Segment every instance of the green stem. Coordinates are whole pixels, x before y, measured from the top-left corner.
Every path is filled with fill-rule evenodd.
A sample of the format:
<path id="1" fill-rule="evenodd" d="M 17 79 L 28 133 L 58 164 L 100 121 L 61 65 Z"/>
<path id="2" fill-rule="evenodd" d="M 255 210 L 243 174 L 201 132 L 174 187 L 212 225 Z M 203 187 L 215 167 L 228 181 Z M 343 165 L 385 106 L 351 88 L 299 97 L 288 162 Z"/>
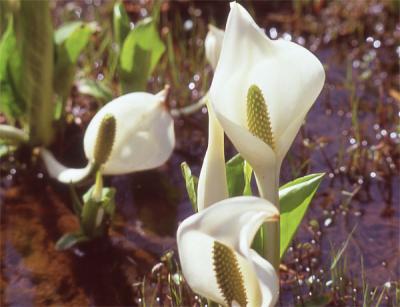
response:
<path id="1" fill-rule="evenodd" d="M 279 221 L 275 222 L 271 222 L 263 224 L 262 228 L 264 240 L 263 249 L 263 254 L 264 258 L 268 260 L 274 267 L 278 275 L 279 274 L 280 256 L 280 225 Z M 275 169 L 262 170 L 258 172 L 254 171 L 260 196 L 265 199 L 269 201 L 276 206 L 280 212 L 279 199 L 279 167 L 277 172 Z"/>
<path id="2" fill-rule="evenodd" d="M 22 130 L 9 125 L 0 125 L 0 139 L 16 144 L 27 143 L 29 139 L 28 134 L 26 133 Z"/>
<path id="3" fill-rule="evenodd" d="M 96 175 L 96 179 L 94 189 L 92 194 L 92 198 L 97 202 L 101 202 L 102 197 L 103 183 L 102 175 L 101 171 L 97 171 Z"/>

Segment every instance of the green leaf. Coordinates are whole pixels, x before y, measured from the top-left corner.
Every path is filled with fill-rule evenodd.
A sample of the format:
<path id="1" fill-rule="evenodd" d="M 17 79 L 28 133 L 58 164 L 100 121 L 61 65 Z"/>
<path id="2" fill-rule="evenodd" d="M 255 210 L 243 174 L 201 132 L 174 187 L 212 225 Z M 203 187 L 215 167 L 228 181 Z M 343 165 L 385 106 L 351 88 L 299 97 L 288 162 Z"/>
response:
<path id="1" fill-rule="evenodd" d="M 120 56 L 120 76 L 123 94 L 134 91 L 143 91 L 146 89 L 147 81 L 152 73 L 165 50 L 165 47 L 159 36 L 158 32 L 151 18 L 147 18 L 137 23 L 134 29 L 130 31 L 123 44 Z"/>
<path id="2" fill-rule="evenodd" d="M 7 28 L 0 41 L 0 102 L 0 112 L 5 113 L 10 123 L 13 119 L 17 119 L 25 113 L 27 109 L 25 102 L 20 95 L 16 83 L 21 74 L 21 57 L 20 52 L 17 47 L 16 35 L 12 15 L 8 19 Z M 14 81 L 13 76 L 18 79 Z"/>
<path id="3" fill-rule="evenodd" d="M 52 82 L 54 54 L 53 47 L 53 29 L 51 16 L 48 1 L 40 0 L 33 0 L 29 1 L 21 1 L 18 19 L 18 36 L 20 39 L 17 44 L 21 52 L 22 63 L 21 70 L 23 78 L 18 84 L 18 88 L 21 92 L 29 108 L 30 141 L 34 144 L 48 145 L 51 141 L 53 133 L 52 125 L 54 110 Z"/>
<path id="4" fill-rule="evenodd" d="M 2 158 L 9 154 L 13 153 L 17 148 L 17 147 L 7 144 L 0 142 L 0 158 Z"/>
<path id="5" fill-rule="evenodd" d="M 72 33 L 80 27 L 82 26 L 83 22 L 79 21 L 71 21 L 73 22 L 69 22 L 65 23 L 56 30 L 55 29 L 54 36 L 54 41 L 56 45 L 60 45 L 64 43 Z"/>
<path id="6" fill-rule="evenodd" d="M 109 222 L 111 221 L 114 215 L 115 211 L 115 189 L 111 188 L 103 188 L 102 193 L 101 200 L 97 201 L 92 198 L 92 193 L 94 189 L 94 185 L 84 194 L 83 198 L 84 202 L 82 210 L 81 219 L 81 227 L 82 231 L 87 237 L 92 238 L 104 235 L 106 233 Z"/>
<path id="7" fill-rule="evenodd" d="M 122 45 L 124 41 L 130 30 L 130 21 L 129 16 L 128 16 L 123 3 L 122 2 L 118 2 L 114 4 L 113 13 L 113 28 L 115 40 L 120 50 L 122 47 Z"/>
<path id="8" fill-rule="evenodd" d="M 77 233 L 69 233 L 65 234 L 57 241 L 56 246 L 55 245 L 56 250 L 66 250 L 73 247 L 74 246 L 79 243 L 81 243 L 89 240 L 90 239 L 83 234 L 79 232 L 75 232 Z"/>
<path id="9" fill-rule="evenodd" d="M 81 26 L 71 33 L 71 34 L 66 40 L 64 45 L 68 55 L 70 63 L 76 64 L 79 56 L 83 50 L 87 45 L 94 30 L 93 26 L 90 24 L 81 24 Z"/>
<path id="10" fill-rule="evenodd" d="M 252 195 L 251 185 L 252 169 L 250 165 L 238 154 L 237 154 L 226 163 L 226 171 L 228 188 L 229 196 L 232 197 L 246 195 Z"/>
<path id="11" fill-rule="evenodd" d="M 343 244 L 340 250 L 335 254 L 334 253 L 332 264 L 331 262 L 330 270 L 334 270 L 336 267 L 336 266 L 341 258 L 349 243 L 351 238 L 358 225 L 355 225 L 352 230 L 349 234 L 346 240 Z"/>
<path id="12" fill-rule="evenodd" d="M 81 217 L 81 228 L 83 233 L 90 238 L 92 238 L 96 237 L 98 225 L 97 226 L 98 215 L 102 213 L 98 211 L 101 209 L 101 202 L 98 202 L 90 198 L 86 201 L 84 201 Z"/>
<path id="13" fill-rule="evenodd" d="M 102 199 L 102 205 L 104 209 L 106 214 L 107 214 L 108 218 L 112 219 L 114 215 L 115 211 L 115 196 L 116 190 L 113 188 L 103 188 L 102 194 L 103 192 Z"/>
<path id="14" fill-rule="evenodd" d="M 73 184 L 70 184 L 69 187 L 71 197 L 72 201 L 72 205 L 73 207 L 74 213 L 80 217 L 82 212 L 82 207 L 83 207 L 82 203 L 79 198 L 76 192 L 75 188 Z"/>
<path id="15" fill-rule="evenodd" d="M 65 24 L 56 31 L 54 37 L 56 50 L 55 71 L 53 81 L 53 86 L 56 93 L 61 96 L 64 101 L 68 95 L 75 76 L 76 67 L 79 56 L 83 50 L 87 45 L 94 30 L 94 28 L 91 24 L 87 24 L 77 21 Z"/>
<path id="16" fill-rule="evenodd" d="M 194 212 L 198 212 L 197 205 L 197 193 L 198 179 L 196 176 L 192 175 L 191 170 L 187 163 L 183 162 L 181 165 L 182 174 L 184 178 L 186 186 L 186 189 L 193 208 Z"/>
<path id="17" fill-rule="evenodd" d="M 312 199 L 320 184 L 325 173 L 317 173 L 298 178 L 286 184 L 279 189 L 279 198 L 281 210 L 280 221 L 280 257 L 282 258 L 298 228 Z"/>
<path id="18" fill-rule="evenodd" d="M 78 83 L 77 82 L 77 87 L 78 91 L 82 94 L 91 96 L 95 98 L 103 104 L 107 102 L 112 100 L 113 96 L 111 88 L 110 88 L 102 82 L 89 79 L 80 79 Z"/>
<path id="19" fill-rule="evenodd" d="M 245 184 L 243 192 L 243 195 L 248 196 L 254 195 L 253 194 L 251 186 L 251 182 L 253 171 L 253 170 L 249 163 L 245 160 L 244 163 L 244 178 Z"/>

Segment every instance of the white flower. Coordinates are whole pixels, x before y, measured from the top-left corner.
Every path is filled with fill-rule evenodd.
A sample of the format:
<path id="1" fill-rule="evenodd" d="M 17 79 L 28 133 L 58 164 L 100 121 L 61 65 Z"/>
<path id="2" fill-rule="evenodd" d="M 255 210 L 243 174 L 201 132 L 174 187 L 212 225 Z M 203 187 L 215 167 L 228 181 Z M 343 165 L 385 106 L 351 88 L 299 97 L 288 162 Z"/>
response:
<path id="1" fill-rule="evenodd" d="M 225 33 L 220 57 L 215 72 L 210 91 L 210 102 L 222 127 L 238 151 L 253 167 L 261 195 L 278 206 L 278 189 L 280 166 L 282 161 L 293 141 L 307 113 L 319 94 L 323 86 L 325 77 L 324 70 L 319 60 L 309 51 L 297 44 L 283 40 L 270 40 L 256 24 L 247 11 L 239 4 L 232 2 Z"/>
<path id="2" fill-rule="evenodd" d="M 88 125 L 84 138 L 84 152 L 89 161 L 88 166 L 82 169 L 69 169 L 57 162 L 50 152 L 43 148 L 41 153 L 51 177 L 66 183 L 79 181 L 92 172 L 95 167 L 100 167 L 95 158 L 97 150 L 105 146 L 111 147 L 111 151 L 107 155 L 107 159 L 101 162 L 101 170 L 103 175 L 113 175 L 129 173 L 158 167 L 164 163 L 172 153 L 175 142 L 173 119 L 168 112 L 164 104 L 166 92 L 165 90 L 155 95 L 143 92 L 137 92 L 124 95 L 113 100 L 100 109 Z M 107 116 L 115 119 L 115 133 L 112 140 L 106 140 L 99 136 L 101 124 Z"/>
<path id="3" fill-rule="evenodd" d="M 274 306 L 277 300 L 279 292 L 279 279 L 272 265 L 250 248 L 252 242 L 256 232 L 263 222 L 276 221 L 279 217 L 278 210 L 269 202 L 260 198 L 247 196 L 227 199 L 217 203 L 204 210 L 189 217 L 180 224 L 177 234 L 177 243 L 183 275 L 190 286 L 195 292 L 225 306 L 229 305 L 252 306 L 258 307 L 263 306 Z"/>
<path id="4" fill-rule="evenodd" d="M 125 95 L 117 98 L 104 106 L 93 118 L 87 128 L 84 139 L 84 147 L 86 155 L 90 161 L 93 161 L 96 138 L 101 121 L 106 114 L 110 114 L 114 116 L 116 120 L 116 135 L 114 143 L 109 159 L 104 165 L 102 171 L 103 175 L 109 175 L 129 173 L 154 168 L 163 164 L 170 156 L 174 147 L 175 142 L 173 121 L 164 104 L 165 98 L 165 90 L 156 95 L 143 92 L 138 92 Z"/>
<path id="5" fill-rule="evenodd" d="M 210 24 L 209 26 L 209 30 L 205 39 L 205 51 L 207 60 L 208 60 L 214 70 L 216 68 L 221 51 L 222 43 L 224 35 L 224 31 L 219 29 L 216 27 Z"/>

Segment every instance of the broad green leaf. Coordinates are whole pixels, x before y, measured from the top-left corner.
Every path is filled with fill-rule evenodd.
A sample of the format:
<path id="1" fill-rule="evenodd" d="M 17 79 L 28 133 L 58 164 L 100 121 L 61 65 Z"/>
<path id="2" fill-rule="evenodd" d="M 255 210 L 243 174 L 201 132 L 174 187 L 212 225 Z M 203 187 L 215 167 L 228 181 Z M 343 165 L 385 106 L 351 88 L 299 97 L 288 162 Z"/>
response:
<path id="1" fill-rule="evenodd" d="M 75 232 L 77 233 L 68 233 L 64 235 L 57 241 L 56 246 L 55 245 L 56 250 L 66 250 L 76 245 L 76 244 L 84 242 L 89 240 L 89 238 L 83 234 L 79 232 Z"/>
<path id="2" fill-rule="evenodd" d="M 112 100 L 113 97 L 111 88 L 104 84 L 104 82 L 92 80 L 90 79 L 80 79 L 77 84 L 77 88 L 80 93 L 82 94 L 91 96 L 95 98 L 103 104 L 107 102 Z"/>
<path id="3" fill-rule="evenodd" d="M 123 3 L 122 2 L 118 2 L 114 4 L 113 13 L 113 24 L 114 38 L 120 50 L 124 41 L 130 30 L 130 21 L 129 16 L 128 16 Z"/>
<path id="4" fill-rule="evenodd" d="M 192 205 L 194 212 L 197 212 L 197 193 L 198 179 L 196 176 L 192 175 L 190 168 L 186 162 L 183 162 L 181 165 L 182 174 L 184 178 L 188 195 Z"/>
<path id="5" fill-rule="evenodd" d="M 281 210 L 280 221 L 280 257 L 282 258 L 298 228 L 312 199 L 320 184 L 325 173 L 317 173 L 298 178 L 282 186 L 279 190 L 279 198 Z"/>
<path id="6" fill-rule="evenodd" d="M 74 78 L 78 59 L 80 54 L 87 45 L 94 30 L 94 27 L 90 24 L 86 24 L 79 21 L 66 23 L 56 31 L 54 36 L 56 52 L 55 57 L 55 71 L 53 80 L 53 84 L 55 92 L 62 97 L 62 101 L 68 97 Z"/>
<path id="7" fill-rule="evenodd" d="M 48 145 L 52 139 L 53 131 L 52 125 L 54 110 L 52 81 L 53 73 L 53 60 L 54 56 L 53 45 L 53 32 L 52 21 L 48 1 L 42 0 L 33 0 L 29 1 L 21 1 L 18 19 L 18 32 L 20 40 L 18 44 L 21 50 L 23 82 L 17 83 L 29 108 L 30 141 L 34 144 Z"/>
<path id="8" fill-rule="evenodd" d="M 125 40 L 121 51 L 119 64 L 122 89 L 123 93 L 126 93 L 134 91 L 143 91 L 146 89 L 147 81 L 165 50 L 165 47 L 159 36 L 158 32 L 151 18 L 146 18 L 136 24 L 135 28 L 131 30 Z"/>
<path id="9" fill-rule="evenodd" d="M 77 63 L 78 58 L 82 51 L 87 45 L 93 32 L 94 32 L 94 27 L 90 24 L 81 24 L 79 28 L 72 32 L 66 40 L 65 43 L 65 48 L 69 57 L 70 63 L 75 64 Z"/>
<path id="10" fill-rule="evenodd" d="M 60 45 L 65 42 L 72 33 L 80 27 L 82 26 L 83 22 L 79 21 L 71 21 L 73 22 L 69 22 L 65 23 L 56 30 L 55 29 L 54 36 L 54 41 L 56 45 Z"/>
<path id="11" fill-rule="evenodd" d="M 232 197 L 246 195 L 252 195 L 251 187 L 251 183 L 252 169 L 248 163 L 238 154 L 237 154 L 226 163 L 226 171 L 228 188 L 229 196 Z"/>
<path id="12" fill-rule="evenodd" d="M 16 35 L 14 29 L 14 25 L 12 16 L 9 16 L 8 21 L 7 28 L 0 41 L 0 102 L 0 112 L 4 113 L 7 116 L 9 123 L 23 115 L 27 108 L 25 102 L 20 95 L 18 90 L 18 86 L 15 84 L 16 80 L 14 80 L 12 76 L 19 77 L 21 69 L 21 58 L 20 53 L 17 47 Z M 12 70 L 16 70 L 13 74 Z"/>

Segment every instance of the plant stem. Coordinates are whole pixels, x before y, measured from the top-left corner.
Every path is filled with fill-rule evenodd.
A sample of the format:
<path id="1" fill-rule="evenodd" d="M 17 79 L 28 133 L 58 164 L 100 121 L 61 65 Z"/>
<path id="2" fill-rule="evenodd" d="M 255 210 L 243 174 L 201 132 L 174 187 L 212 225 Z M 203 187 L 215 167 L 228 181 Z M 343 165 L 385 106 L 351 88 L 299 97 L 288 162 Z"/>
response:
<path id="1" fill-rule="evenodd" d="M 54 61 L 53 30 L 52 19 L 48 0 L 46 1 L 21 1 L 17 20 L 20 37 L 19 45 L 21 50 L 22 64 L 22 74 L 25 80 L 21 85 L 21 90 L 24 94 L 29 111 L 29 138 L 31 143 L 35 145 L 50 145 L 54 131 L 53 126 L 54 109 L 53 96 L 53 75 Z"/>
<path id="2" fill-rule="evenodd" d="M 176 117 L 190 115 L 196 112 L 206 105 L 208 96 L 208 93 L 206 93 L 201 99 L 193 104 L 180 108 L 172 109 L 170 110 L 170 114 L 174 117 Z"/>
<path id="3" fill-rule="evenodd" d="M 96 176 L 95 186 L 93 191 L 92 198 L 97 202 L 101 202 L 102 197 L 103 183 L 102 175 L 101 171 L 97 171 Z"/>
<path id="4" fill-rule="evenodd" d="M 29 139 L 28 135 L 22 130 L 9 125 L 0 125 L 0 139 L 12 142 L 18 144 L 23 143 L 27 143 Z"/>
<path id="5" fill-rule="evenodd" d="M 280 222 L 279 221 L 275 222 L 271 222 L 263 224 L 262 228 L 264 240 L 263 249 L 263 254 L 264 258 L 268 260 L 274 267 L 278 275 L 279 274 L 280 256 Z M 280 212 L 279 199 L 279 167 L 277 172 L 274 168 L 273 170 L 265 170 L 264 168 L 262 172 L 258 172 L 254 171 L 260 196 L 265 199 L 269 201 L 276 206 L 276 207 Z"/>

